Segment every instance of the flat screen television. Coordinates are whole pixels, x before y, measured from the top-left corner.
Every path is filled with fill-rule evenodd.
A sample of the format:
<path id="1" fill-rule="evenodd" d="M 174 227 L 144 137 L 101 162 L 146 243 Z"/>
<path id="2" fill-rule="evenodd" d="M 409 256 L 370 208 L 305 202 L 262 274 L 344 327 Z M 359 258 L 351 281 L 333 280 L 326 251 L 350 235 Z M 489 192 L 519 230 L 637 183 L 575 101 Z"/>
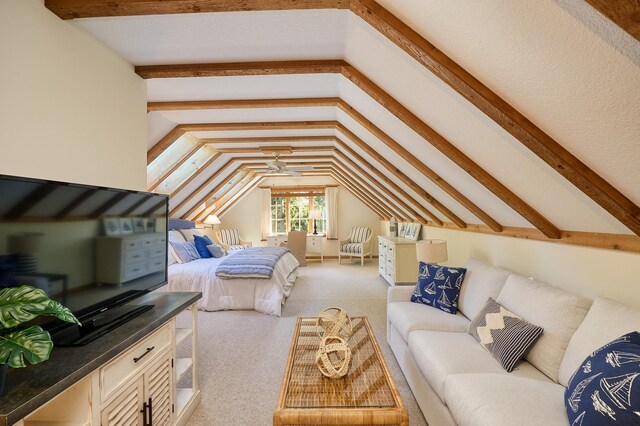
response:
<path id="1" fill-rule="evenodd" d="M 41 324 L 51 332 L 55 343 L 59 345 L 84 345 L 152 307 L 129 302 L 167 283 L 167 231 L 168 197 L 164 195 L 126 190 L 11 176 L 0 175 L 0 288 L 28 285 L 43 289 L 50 298 L 58 301 L 71 309 L 84 326 L 69 326 L 44 316 Z"/>

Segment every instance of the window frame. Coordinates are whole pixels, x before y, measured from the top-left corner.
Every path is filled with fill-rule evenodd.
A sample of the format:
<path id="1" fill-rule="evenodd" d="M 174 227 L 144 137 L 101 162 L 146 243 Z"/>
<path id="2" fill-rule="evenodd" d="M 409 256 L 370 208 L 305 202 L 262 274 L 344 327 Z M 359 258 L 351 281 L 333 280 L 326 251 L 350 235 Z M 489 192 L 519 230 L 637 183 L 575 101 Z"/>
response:
<path id="1" fill-rule="evenodd" d="M 291 218 L 290 214 L 291 198 L 300 198 L 304 197 L 308 198 L 309 204 L 309 213 L 314 209 L 315 197 L 325 197 L 326 200 L 326 196 L 324 191 L 308 191 L 302 190 L 299 192 L 287 190 L 288 191 L 280 191 L 276 188 L 272 189 L 271 199 L 276 198 L 284 198 L 285 202 L 285 233 L 291 232 Z M 323 231 L 318 233 L 326 234 L 326 221 L 327 223 L 326 201 L 325 201 L 324 218 L 316 220 L 322 221 L 324 225 L 320 227 Z M 312 234 L 314 229 L 313 224 L 314 219 L 307 218 L 307 233 Z M 273 228 L 274 223 L 273 214 L 270 221 L 271 226 L 270 233 L 277 236 L 279 234 L 278 230 Z"/>

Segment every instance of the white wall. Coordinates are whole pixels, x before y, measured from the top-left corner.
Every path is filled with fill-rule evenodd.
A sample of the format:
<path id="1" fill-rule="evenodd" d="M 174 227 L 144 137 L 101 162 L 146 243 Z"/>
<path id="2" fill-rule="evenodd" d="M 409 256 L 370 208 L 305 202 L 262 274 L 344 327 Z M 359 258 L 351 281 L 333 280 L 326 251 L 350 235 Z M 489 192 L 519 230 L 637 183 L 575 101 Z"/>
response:
<path id="1" fill-rule="evenodd" d="M 52 14 L 38 0 L 0 0 L 0 95 L 0 173 L 133 189 L 144 190 L 146 186 L 146 87 L 144 81 L 134 73 L 133 66 L 87 33 Z"/>
<path id="2" fill-rule="evenodd" d="M 443 239 L 447 241 L 449 260 L 446 265 L 461 266 L 470 257 L 475 257 L 494 265 L 500 266 L 522 275 L 533 277 L 538 280 L 582 294 L 590 298 L 600 295 L 628 304 L 640 307 L 640 254 L 521 239 L 423 226 L 422 231 L 422 239 Z"/>
<path id="3" fill-rule="evenodd" d="M 257 187 L 241 200 L 221 218 L 221 228 L 237 228 L 244 239 L 251 241 L 254 245 L 265 245 L 261 240 L 260 219 L 259 215 L 260 207 L 260 195 Z M 339 238 L 347 238 L 353 226 L 368 226 L 372 229 L 375 242 L 380 228 L 379 216 L 363 204 L 343 187 L 339 187 L 338 194 L 338 232 Z M 338 250 L 338 241 L 325 241 L 323 247 L 324 256 L 337 256 Z M 313 180 L 307 180 L 302 183 L 296 183 L 302 185 L 329 184 L 336 184 L 332 179 L 317 179 Z M 278 178 L 276 185 L 282 186 L 292 184 Z M 377 244 L 373 244 L 373 255 L 377 255 Z"/>

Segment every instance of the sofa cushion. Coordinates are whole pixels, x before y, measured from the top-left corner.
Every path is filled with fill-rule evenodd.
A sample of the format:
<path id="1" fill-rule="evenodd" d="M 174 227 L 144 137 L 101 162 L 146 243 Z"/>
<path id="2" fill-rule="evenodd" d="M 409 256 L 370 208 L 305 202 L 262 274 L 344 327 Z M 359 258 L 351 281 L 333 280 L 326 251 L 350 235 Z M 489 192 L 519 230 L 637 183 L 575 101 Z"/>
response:
<path id="1" fill-rule="evenodd" d="M 497 361 L 470 335 L 466 333 L 427 331 L 412 331 L 409 336 L 408 344 L 409 350 L 425 378 L 443 402 L 445 398 L 445 381 L 451 374 L 488 373 L 509 375 L 532 378 L 545 381 L 550 381 L 546 376 L 537 370 L 530 364 L 526 362 L 521 362 L 512 373 L 507 373 Z"/>
<path id="2" fill-rule="evenodd" d="M 523 320 L 500 305 L 494 299 L 489 298 L 484 307 L 470 325 L 469 332 L 482 346 L 498 360 L 507 372 L 511 372 L 516 364 L 535 342 L 544 330 Z"/>
<path id="3" fill-rule="evenodd" d="M 570 381 L 565 393 L 565 400 L 567 417 L 572 424 L 589 425 L 625 425 L 640 424 L 640 365 L 640 333 L 632 332 L 617 338 L 591 353 L 583 362 Z"/>
<path id="4" fill-rule="evenodd" d="M 452 315 L 431 307 L 406 301 L 408 302 L 395 302 L 387 305 L 387 315 L 388 319 L 405 341 L 408 341 L 409 333 L 415 330 L 449 331 L 454 332 L 466 332 L 469 324 L 469 320 L 461 314 Z"/>
<path id="5" fill-rule="evenodd" d="M 511 272 L 501 268 L 489 265 L 481 261 L 474 258 L 469 258 L 464 266 L 467 270 L 461 289 L 458 305 L 458 309 L 469 319 L 475 318 L 489 297 L 496 299 Z"/>
<path id="6" fill-rule="evenodd" d="M 559 370 L 559 383 L 566 385 L 573 374 L 587 356 L 591 353 L 605 344 L 622 335 L 634 331 L 640 331 L 640 309 L 630 307 L 606 298 L 599 297 L 594 302 L 582 323 L 570 340 Z"/>
<path id="7" fill-rule="evenodd" d="M 527 360 L 545 374 L 554 380 L 558 382 L 558 371 L 567 346 L 571 337 L 584 318 L 591 304 L 589 300 L 581 296 L 513 273 L 508 278 L 502 290 L 498 296 L 497 301 L 506 308 L 527 321 L 543 328 L 544 332 L 526 356 Z"/>
<path id="8" fill-rule="evenodd" d="M 451 314 L 456 314 L 460 289 L 466 272 L 465 268 L 453 268 L 420 262 L 418 280 L 410 301 L 417 303 L 425 304 Z"/>
<path id="9" fill-rule="evenodd" d="M 554 383 L 509 375 L 481 374 L 464 374 L 448 376 L 446 382 L 445 400 L 458 426 L 569 426 L 564 408 L 563 397 L 564 387 Z"/>

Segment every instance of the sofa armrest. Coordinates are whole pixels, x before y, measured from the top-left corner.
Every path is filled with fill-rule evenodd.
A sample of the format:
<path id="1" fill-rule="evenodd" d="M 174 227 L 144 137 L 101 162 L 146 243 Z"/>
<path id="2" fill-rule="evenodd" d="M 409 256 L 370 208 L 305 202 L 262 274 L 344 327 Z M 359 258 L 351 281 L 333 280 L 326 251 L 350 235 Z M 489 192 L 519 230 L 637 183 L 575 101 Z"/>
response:
<path id="1" fill-rule="evenodd" d="M 387 303 L 400 302 L 406 302 L 410 301 L 411 296 L 413 293 L 415 286 L 394 286 L 388 288 L 387 299 Z"/>
<path id="2" fill-rule="evenodd" d="M 372 244 L 372 237 L 370 236 L 366 241 L 362 242 L 362 253 L 369 253 L 371 252 Z"/>
<path id="3" fill-rule="evenodd" d="M 345 239 L 339 241 L 339 246 L 341 246 L 347 244 L 351 242 L 350 238 Z"/>

